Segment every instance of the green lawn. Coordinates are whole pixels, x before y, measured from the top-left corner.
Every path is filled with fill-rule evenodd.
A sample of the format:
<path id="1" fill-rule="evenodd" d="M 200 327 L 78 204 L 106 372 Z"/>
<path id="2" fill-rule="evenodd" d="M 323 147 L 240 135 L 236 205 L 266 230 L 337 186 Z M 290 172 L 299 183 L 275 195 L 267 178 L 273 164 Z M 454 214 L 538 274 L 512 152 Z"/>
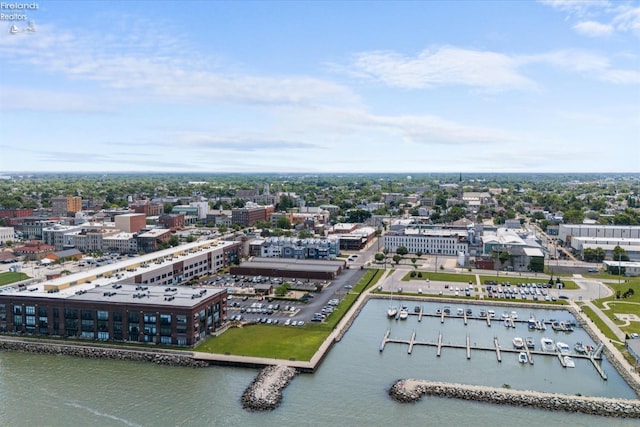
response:
<path id="1" fill-rule="evenodd" d="M 239 328 L 232 328 L 217 337 L 213 337 L 196 347 L 195 351 L 224 354 L 284 359 L 291 359 L 309 361 L 329 333 L 325 330 L 303 327 L 288 327 L 269 325 L 259 325 L 255 324 Z"/>
<path id="2" fill-rule="evenodd" d="M 602 331 L 606 337 L 612 340 L 617 341 L 617 337 L 614 333 L 600 318 L 592 309 L 587 306 L 582 306 L 583 312 L 592 320 L 596 327 Z"/>
<path id="3" fill-rule="evenodd" d="M 0 273 L 0 286 L 1 286 L 21 281 L 29 278 L 29 277 L 26 273 L 18 272 L 2 272 L 4 273 Z"/>
<path id="4" fill-rule="evenodd" d="M 602 309 L 603 313 L 616 322 L 625 333 L 640 333 L 640 322 L 630 322 L 630 326 L 622 326 L 624 322 L 614 318 L 614 313 L 634 314 L 640 318 L 640 278 L 622 278 L 620 284 L 616 283 L 605 283 L 614 291 L 614 295 L 594 301 L 597 306 Z M 622 299 L 622 295 L 630 289 L 634 290 L 632 295 Z M 610 302 L 611 310 L 605 310 L 603 302 Z M 617 300 L 616 294 L 619 290 L 621 298 Z"/>

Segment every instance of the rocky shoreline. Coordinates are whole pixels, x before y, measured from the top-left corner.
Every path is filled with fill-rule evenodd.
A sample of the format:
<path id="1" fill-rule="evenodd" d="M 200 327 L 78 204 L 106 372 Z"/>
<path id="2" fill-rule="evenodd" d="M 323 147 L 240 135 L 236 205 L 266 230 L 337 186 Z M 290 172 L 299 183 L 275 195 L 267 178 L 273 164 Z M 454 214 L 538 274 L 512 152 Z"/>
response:
<path id="1" fill-rule="evenodd" d="M 189 352 L 184 353 L 155 350 L 148 351 L 102 346 L 80 345 L 63 343 L 22 341 L 18 340 L 0 340 L 0 351 L 8 351 L 39 354 L 46 354 L 61 355 L 85 358 L 98 359 L 106 359 L 126 361 L 130 361 L 149 362 L 162 365 L 172 366 L 193 367 L 205 367 L 210 365 L 204 361 L 194 360 Z"/>
<path id="2" fill-rule="evenodd" d="M 282 391 L 289 383 L 297 373 L 296 369 L 283 365 L 264 367 L 257 376 L 247 388 L 241 398 L 241 402 L 244 409 L 254 411 L 262 411 L 273 410 L 281 403 L 282 397 Z"/>
<path id="3" fill-rule="evenodd" d="M 424 395 L 477 401 L 498 404 L 526 407 L 530 407 L 548 410 L 574 412 L 608 417 L 627 418 L 640 418 L 640 400 L 635 400 L 578 396 L 550 393 L 504 389 L 491 387 L 446 383 L 409 379 L 397 380 L 389 390 L 390 397 L 396 401 L 405 403 L 418 401 Z"/>

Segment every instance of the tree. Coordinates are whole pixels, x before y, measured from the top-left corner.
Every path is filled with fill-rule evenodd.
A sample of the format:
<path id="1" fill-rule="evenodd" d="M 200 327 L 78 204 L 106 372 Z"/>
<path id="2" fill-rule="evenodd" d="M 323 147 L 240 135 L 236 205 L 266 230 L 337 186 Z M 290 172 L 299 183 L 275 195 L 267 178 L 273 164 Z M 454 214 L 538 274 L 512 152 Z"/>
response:
<path id="1" fill-rule="evenodd" d="M 298 232 L 298 238 L 303 239 L 305 239 L 313 237 L 313 233 L 310 231 L 306 229 L 303 229 Z"/>
<path id="2" fill-rule="evenodd" d="M 276 227 L 278 228 L 287 230 L 291 228 L 291 222 L 288 217 L 283 216 L 279 218 L 278 218 L 276 222 Z"/>
<path id="3" fill-rule="evenodd" d="M 616 261 L 629 261 L 629 257 L 625 250 L 618 245 L 613 249 L 613 260 Z"/>
<path id="4" fill-rule="evenodd" d="M 168 243 L 170 246 L 174 247 L 179 245 L 179 240 L 177 236 L 178 235 L 172 235 Z"/>
<path id="5" fill-rule="evenodd" d="M 417 263 L 417 259 L 416 257 L 412 257 L 411 260 L 414 269 L 417 268 L 416 261 Z"/>
<path id="6" fill-rule="evenodd" d="M 397 265 L 399 264 L 402 259 L 403 258 L 399 255 L 397 254 L 393 256 L 393 260 L 396 264 Z"/>
<path id="7" fill-rule="evenodd" d="M 404 246 L 400 246 L 396 249 L 396 253 L 401 256 L 404 256 L 408 254 L 408 249 Z"/>
<path id="8" fill-rule="evenodd" d="M 371 217 L 371 213 L 368 211 L 360 209 L 355 209 L 357 210 L 352 210 L 347 213 L 347 222 L 352 223 L 362 223 L 364 222 Z"/>
<path id="9" fill-rule="evenodd" d="M 423 252 L 419 250 L 415 252 L 415 254 L 419 259 L 423 254 Z"/>
<path id="10" fill-rule="evenodd" d="M 385 258 L 386 257 L 385 254 L 379 252 L 374 255 L 374 259 L 378 262 L 382 262 Z"/>
<path id="11" fill-rule="evenodd" d="M 163 207 L 163 211 L 165 214 L 169 214 L 171 213 L 173 209 L 173 205 L 170 203 L 164 203 Z"/>

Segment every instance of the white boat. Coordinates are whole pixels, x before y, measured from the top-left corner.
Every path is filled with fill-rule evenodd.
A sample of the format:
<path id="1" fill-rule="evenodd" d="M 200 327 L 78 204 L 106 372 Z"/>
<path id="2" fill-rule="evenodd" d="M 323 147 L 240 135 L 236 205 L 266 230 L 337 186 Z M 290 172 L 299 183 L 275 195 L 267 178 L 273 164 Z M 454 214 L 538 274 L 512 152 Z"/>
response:
<path id="1" fill-rule="evenodd" d="M 586 353 L 586 349 L 582 342 L 577 342 L 574 346 L 574 351 L 579 354 L 584 354 Z"/>
<path id="2" fill-rule="evenodd" d="M 389 306 L 387 310 L 387 315 L 389 318 L 393 318 L 397 315 L 398 311 L 398 310 L 397 306 L 393 304 L 392 293 L 390 296 Z"/>
<path id="3" fill-rule="evenodd" d="M 407 308 L 403 306 L 400 310 L 399 315 L 400 320 L 406 320 L 408 317 L 408 310 Z"/>
<path id="4" fill-rule="evenodd" d="M 529 319 L 528 322 L 528 328 L 531 329 L 537 329 L 537 324 L 538 322 L 533 314 L 531 314 Z"/>
<path id="5" fill-rule="evenodd" d="M 525 344 L 524 340 L 520 337 L 514 337 L 512 340 L 512 341 L 514 348 L 519 349 L 523 349 L 525 345 Z"/>
<path id="6" fill-rule="evenodd" d="M 541 347 L 542 351 L 549 352 L 554 352 L 556 349 L 556 345 L 555 347 L 554 341 L 546 337 L 542 337 L 544 338 L 541 338 Z"/>
<path id="7" fill-rule="evenodd" d="M 398 311 L 396 306 L 389 306 L 389 307 L 387 310 L 387 316 L 391 318 L 395 317 Z"/>
<path id="8" fill-rule="evenodd" d="M 504 319 L 508 319 L 509 317 L 509 313 L 506 311 L 505 310 L 502 314 L 502 318 Z"/>
<path id="9" fill-rule="evenodd" d="M 464 309 L 462 308 L 458 308 L 457 311 L 457 315 L 462 316 L 463 316 L 464 312 Z"/>
<path id="10" fill-rule="evenodd" d="M 528 357 L 526 352 L 520 352 L 518 356 L 518 361 L 521 363 L 527 363 L 528 361 Z"/>
<path id="11" fill-rule="evenodd" d="M 560 353 L 564 355 L 571 353 L 571 347 L 567 344 L 563 342 L 556 342 L 556 350 Z"/>
<path id="12" fill-rule="evenodd" d="M 575 368 L 575 363 L 573 359 L 570 356 L 566 355 L 563 357 L 565 365 L 568 368 Z"/>
<path id="13" fill-rule="evenodd" d="M 492 318 L 496 317 L 495 316 L 495 311 L 493 310 L 488 310 L 487 312 L 489 317 Z"/>
<path id="14" fill-rule="evenodd" d="M 513 319 L 518 319 L 518 315 L 516 311 L 511 311 L 510 316 Z"/>

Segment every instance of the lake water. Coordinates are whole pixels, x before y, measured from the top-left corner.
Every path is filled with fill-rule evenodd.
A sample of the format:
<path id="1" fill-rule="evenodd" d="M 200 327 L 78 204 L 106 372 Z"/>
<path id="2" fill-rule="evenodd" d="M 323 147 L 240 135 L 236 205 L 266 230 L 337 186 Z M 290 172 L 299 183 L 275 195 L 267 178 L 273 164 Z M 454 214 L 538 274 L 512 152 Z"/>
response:
<path id="1" fill-rule="evenodd" d="M 176 368 L 148 364 L 13 353 L 0 353 L 0 426 L 38 425 L 45 426 L 93 425 L 106 426 L 358 426 L 385 426 L 399 424 L 406 426 L 440 425 L 509 426 L 523 423 L 529 426 L 602 426 L 636 426 L 638 420 L 622 420 L 428 397 L 415 404 L 399 404 L 388 398 L 387 389 L 397 378 L 413 378 L 486 385 L 500 387 L 507 383 L 513 388 L 599 396 L 635 398 L 635 395 L 606 360 L 601 364 L 609 376 L 608 382 L 602 380 L 588 360 L 576 359 L 576 369 L 562 368 L 556 358 L 537 356 L 533 366 L 519 364 L 516 354 L 503 353 L 503 363 L 498 363 L 494 352 L 472 351 L 471 361 L 466 359 L 465 350 L 443 348 L 441 358 L 436 357 L 436 347 L 415 346 L 411 355 L 407 355 L 407 346 L 389 343 L 381 354 L 378 348 L 385 331 L 391 327 L 391 337 L 407 340 L 415 329 L 417 340 L 436 342 L 439 331 L 443 332 L 443 342 L 464 343 L 468 333 L 472 343 L 490 347 L 496 335 L 503 348 L 510 347 L 513 336 L 533 336 L 539 349 L 539 337 L 546 336 L 572 345 L 577 341 L 592 343 L 584 331 L 578 329 L 572 334 L 528 331 L 526 323 L 510 329 L 496 321 L 490 329 L 484 322 L 472 321 L 465 327 L 461 319 L 447 319 L 443 326 L 438 318 L 424 318 L 419 324 L 415 315 L 404 321 L 388 320 L 385 313 L 388 302 L 371 299 L 340 343 L 336 344 L 315 374 L 302 374 L 296 377 L 285 390 L 282 405 L 273 412 L 251 413 L 241 409 L 240 396 L 258 372 L 253 369 L 214 367 L 204 369 Z M 532 311 L 537 317 L 571 319 L 570 314 L 539 310 L 518 311 L 520 318 L 528 318 Z M 434 312 L 440 304 L 422 304 L 426 311 Z M 462 305 L 451 305 L 453 311 Z M 477 313 L 478 306 L 469 306 Z"/>

